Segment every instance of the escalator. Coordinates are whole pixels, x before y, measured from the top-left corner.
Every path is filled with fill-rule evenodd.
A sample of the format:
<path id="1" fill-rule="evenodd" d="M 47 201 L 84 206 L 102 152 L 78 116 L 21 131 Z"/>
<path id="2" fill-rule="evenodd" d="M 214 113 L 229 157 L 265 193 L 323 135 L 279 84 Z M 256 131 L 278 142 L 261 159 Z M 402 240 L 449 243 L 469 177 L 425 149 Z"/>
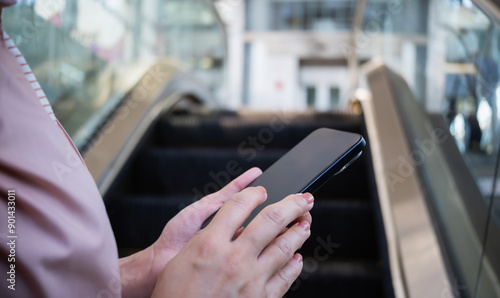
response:
<path id="1" fill-rule="evenodd" d="M 178 108 L 161 116 L 149 129 L 123 168 L 105 197 L 105 201 L 120 253 L 126 255 L 149 246 L 157 239 L 166 223 L 184 207 L 205 195 L 217 190 L 248 168 L 256 166 L 264 170 L 313 130 L 323 126 L 362 134 L 368 142 L 367 149 L 361 158 L 342 173 L 334 178 L 315 194 L 315 205 L 311 213 L 313 218 L 312 235 L 300 250 L 304 258 L 303 272 L 285 297 L 394 297 L 388 266 L 386 242 L 374 178 L 368 140 L 362 115 L 345 112 L 311 113 L 272 113 L 211 111 Z"/>

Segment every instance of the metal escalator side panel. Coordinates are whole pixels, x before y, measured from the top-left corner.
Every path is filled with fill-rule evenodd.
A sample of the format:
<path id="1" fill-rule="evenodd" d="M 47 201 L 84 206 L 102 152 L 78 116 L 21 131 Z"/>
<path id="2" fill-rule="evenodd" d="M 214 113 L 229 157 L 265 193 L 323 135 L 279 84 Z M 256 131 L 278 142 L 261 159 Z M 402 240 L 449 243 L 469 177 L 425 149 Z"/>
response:
<path id="1" fill-rule="evenodd" d="M 212 99 L 208 92 L 195 80 L 183 71 L 178 65 L 170 59 L 161 59 L 149 70 L 126 96 L 122 102 L 103 124 L 95 131 L 94 135 L 83 155 L 86 164 L 97 184 L 100 192 L 104 196 L 118 174 L 144 135 L 161 113 L 173 107 L 185 94 L 209 104 Z"/>
<path id="2" fill-rule="evenodd" d="M 384 224 L 387 236 L 392 278 L 396 297 L 439 297 L 444 287 L 450 286 L 447 268 L 434 228 L 432 218 L 429 212 L 422 187 L 415 173 L 415 165 L 402 162 L 412 153 L 407 141 L 408 137 L 401 122 L 400 115 L 396 101 L 402 99 L 396 97 L 392 89 L 386 66 L 379 61 L 373 61 L 364 68 L 373 96 L 366 96 L 361 100 L 372 151 L 373 162 L 377 187 L 379 194 Z"/>
<path id="3" fill-rule="evenodd" d="M 416 172 L 421 182 L 426 188 L 425 196 L 427 200 L 431 214 L 436 222 L 436 232 L 445 251 L 445 258 L 455 284 L 463 294 L 472 296 L 477 280 L 477 268 L 479 263 L 483 262 L 480 258 L 488 210 L 480 191 L 454 140 L 442 118 L 438 121 L 432 119 L 414 99 L 410 100 L 405 98 L 404 94 L 409 91 L 409 87 L 401 77 L 391 70 L 387 68 L 387 74 L 390 79 L 392 89 L 399 99 L 396 103 L 401 114 L 403 127 L 409 137 L 408 144 L 413 153 L 419 153 L 425 157 L 416 168 Z M 482 297 L 500 296 L 500 288 L 498 278 L 500 274 L 500 258 L 496 252 L 500 251 L 500 230 L 498 225 L 489 225 L 489 237 L 486 249 L 486 257 L 484 261 L 487 274 L 483 277 L 481 293 Z"/>

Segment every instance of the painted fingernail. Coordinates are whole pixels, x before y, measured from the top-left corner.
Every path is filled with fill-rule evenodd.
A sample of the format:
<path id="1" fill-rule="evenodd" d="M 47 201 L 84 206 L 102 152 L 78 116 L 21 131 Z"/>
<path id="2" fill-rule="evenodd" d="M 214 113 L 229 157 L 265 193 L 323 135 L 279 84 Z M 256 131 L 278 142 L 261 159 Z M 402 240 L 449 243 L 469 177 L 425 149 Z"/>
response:
<path id="1" fill-rule="evenodd" d="M 301 263 L 303 259 L 301 255 L 297 253 L 293 256 L 293 258 L 294 260 L 300 263 Z"/>
<path id="2" fill-rule="evenodd" d="M 300 222 L 298 226 L 301 228 L 305 231 L 306 231 L 310 230 L 310 226 L 308 222 L 307 221 L 304 221 Z"/>
<path id="3" fill-rule="evenodd" d="M 243 227 L 241 227 L 236 231 L 235 236 L 234 238 L 236 239 L 241 235 L 245 228 Z"/>
<path id="4" fill-rule="evenodd" d="M 312 194 L 308 193 L 305 193 L 301 195 L 304 200 L 309 204 L 312 204 L 314 202 L 314 198 Z"/>

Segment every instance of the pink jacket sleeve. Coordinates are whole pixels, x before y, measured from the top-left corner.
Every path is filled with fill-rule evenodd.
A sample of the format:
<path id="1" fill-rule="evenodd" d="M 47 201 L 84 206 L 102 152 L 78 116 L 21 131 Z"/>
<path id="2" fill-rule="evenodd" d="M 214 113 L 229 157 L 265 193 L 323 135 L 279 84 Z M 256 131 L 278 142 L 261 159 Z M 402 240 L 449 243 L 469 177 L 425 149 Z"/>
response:
<path id="1" fill-rule="evenodd" d="M 117 249 L 102 199 L 91 176 L 72 142 L 60 124 L 48 113 L 31 81 L 26 78 L 26 74 L 17 57 L 10 52 L 9 46 L 0 42 L 0 273 L 0 297 L 121 297 Z"/>

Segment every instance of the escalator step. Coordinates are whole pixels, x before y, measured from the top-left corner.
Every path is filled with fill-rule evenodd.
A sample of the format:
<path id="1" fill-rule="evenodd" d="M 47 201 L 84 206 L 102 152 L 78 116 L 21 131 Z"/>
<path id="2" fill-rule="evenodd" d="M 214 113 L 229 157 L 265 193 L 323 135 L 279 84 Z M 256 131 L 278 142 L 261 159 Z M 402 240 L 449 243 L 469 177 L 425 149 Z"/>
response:
<path id="1" fill-rule="evenodd" d="M 124 195 L 113 197 L 107 204 L 107 210 L 116 240 L 119 248 L 143 249 L 149 246 L 158 238 L 167 222 L 186 206 L 193 202 L 193 198 L 188 196 L 169 196 L 161 197 Z"/>
<path id="2" fill-rule="evenodd" d="M 285 295 L 286 298 L 297 297 L 313 297 L 317 298 L 328 297 L 344 298 L 361 297 L 366 298 L 375 297 L 385 297 L 382 281 L 382 271 L 379 263 L 371 261 L 326 261 L 309 257 L 305 257 L 303 270 L 300 276 Z"/>
<path id="3" fill-rule="evenodd" d="M 314 256 L 318 254 L 324 255 L 326 250 L 333 258 L 348 258 L 361 257 L 374 260 L 378 259 L 378 249 L 372 245 L 377 241 L 376 236 L 373 230 L 374 222 L 370 201 L 364 200 L 332 200 L 322 199 L 316 201 L 315 205 L 311 211 L 313 221 L 311 229 L 311 235 L 308 241 L 306 241 L 300 251 L 305 256 Z"/>
<path id="4" fill-rule="evenodd" d="M 206 195 L 216 191 L 250 167 L 258 167 L 264 170 L 282 156 L 287 151 L 281 150 L 267 150 L 251 156 L 242 155 L 235 150 L 227 149 L 172 149 L 152 148 L 143 151 L 139 156 L 135 168 L 137 188 L 139 192 L 170 194 L 201 194 Z"/>
<path id="5" fill-rule="evenodd" d="M 250 155 L 240 154 L 237 150 L 225 149 L 167 149 L 155 147 L 143 150 L 139 155 L 135 163 L 133 173 L 134 188 L 136 193 L 167 194 L 191 194 L 206 195 L 215 191 L 244 171 L 252 167 L 258 167 L 264 170 L 285 154 L 287 150 L 270 149 Z M 346 198 L 369 198 L 368 188 L 362 186 L 368 184 L 363 156 L 350 166 L 342 173 L 334 177 L 314 195 L 320 198 L 324 196 Z"/>
<path id="6" fill-rule="evenodd" d="M 279 148 L 291 148 L 315 129 L 326 127 L 360 133 L 360 116 L 346 113 L 336 114 L 329 113 L 319 114 L 270 114 L 254 114 L 250 117 L 227 116 L 207 115 L 189 115 L 163 118 L 158 124 L 155 136 L 155 142 L 159 145 L 164 146 L 187 147 L 232 147 L 244 149 L 254 147 Z"/>
<path id="7" fill-rule="evenodd" d="M 376 239 L 373 238 L 372 224 L 370 205 L 365 202 L 352 202 L 348 200 L 342 202 L 316 201 L 312 212 L 313 218 L 312 235 L 300 250 L 304 257 L 324 256 L 328 252 L 328 259 L 349 258 L 358 258 L 375 260 L 377 256 L 377 251 L 372 245 Z M 193 197 L 187 196 L 136 196 L 125 195 L 117 196 L 108 202 L 108 211 L 117 242 L 118 247 L 142 249 L 150 245 L 158 238 L 167 222 L 186 206 L 193 202 Z"/>

